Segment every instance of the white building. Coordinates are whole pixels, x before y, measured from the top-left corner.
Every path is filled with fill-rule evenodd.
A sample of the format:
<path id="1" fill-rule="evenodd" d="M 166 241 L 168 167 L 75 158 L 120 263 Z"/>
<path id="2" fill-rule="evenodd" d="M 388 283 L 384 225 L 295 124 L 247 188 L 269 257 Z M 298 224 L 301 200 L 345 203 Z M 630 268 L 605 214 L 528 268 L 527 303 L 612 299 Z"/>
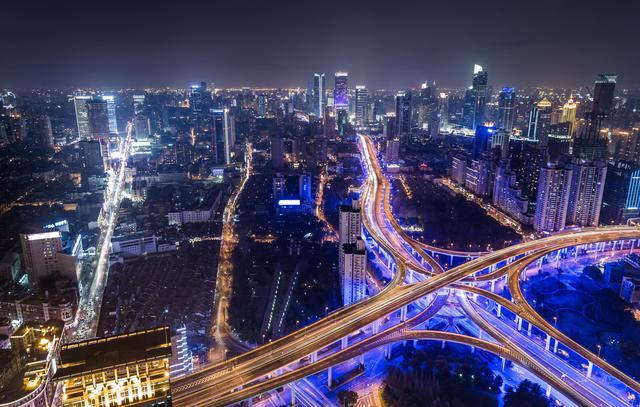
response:
<path id="1" fill-rule="evenodd" d="M 566 168 L 551 166 L 546 166 L 540 169 L 535 217 L 534 220 L 534 230 L 542 232 L 551 232 L 563 230 L 565 226 L 567 218 L 567 212 L 569 201 L 569 193 L 572 177 L 572 170 Z"/>
<path id="2" fill-rule="evenodd" d="M 365 242 L 361 237 L 357 237 L 355 243 L 351 243 L 343 244 L 341 252 L 342 257 L 340 274 L 343 300 L 345 306 L 362 300 L 366 295 L 366 253 Z"/>
<path id="3" fill-rule="evenodd" d="M 574 162 L 570 167 L 573 173 L 571 183 L 568 210 L 567 223 L 578 226 L 598 226 L 607 170 L 606 163 L 597 161 L 595 162 Z"/>

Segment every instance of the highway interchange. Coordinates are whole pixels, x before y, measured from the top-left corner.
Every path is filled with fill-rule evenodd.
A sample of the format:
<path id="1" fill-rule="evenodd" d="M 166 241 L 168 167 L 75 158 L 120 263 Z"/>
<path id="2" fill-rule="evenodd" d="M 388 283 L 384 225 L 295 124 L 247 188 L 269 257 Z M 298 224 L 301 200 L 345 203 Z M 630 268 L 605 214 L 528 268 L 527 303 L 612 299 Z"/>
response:
<path id="1" fill-rule="evenodd" d="M 629 404 L 620 387 L 626 387 L 629 394 L 640 393 L 639 383 L 566 336 L 542 318 L 526 301 L 520 288 L 520 278 L 526 267 L 546 255 L 577 246 L 591 247 L 602 242 L 617 242 L 620 247 L 631 247 L 640 236 L 640 230 L 630 227 L 593 228 L 554 235 L 522 243 L 489 253 L 465 253 L 435 248 L 416 241 L 407 236 L 394 219 L 390 205 L 390 186 L 380 167 L 372 140 L 365 136 L 358 136 L 367 176 L 361 196 L 364 227 L 371 238 L 369 242 L 370 249 L 379 251 L 395 272 L 392 280 L 376 295 L 341 309 L 314 323 L 283 337 L 225 361 L 211 365 L 172 383 L 173 400 L 176 405 L 195 406 L 217 406 L 232 405 L 286 384 L 290 384 L 342 362 L 360 356 L 372 349 L 400 341 L 423 339 L 461 343 L 489 351 L 524 367 L 577 405 L 604 406 Z M 420 328 L 421 323 L 430 318 L 438 308 L 438 299 L 443 295 L 452 297 L 478 328 L 478 337 Z M 598 380 L 588 373 L 575 368 L 549 350 L 551 340 L 557 341 L 609 376 L 610 380 Z M 434 257 L 433 253 L 470 258 L 466 263 L 445 271 Z M 523 325 L 530 324 L 538 331 L 547 335 L 547 343 L 540 345 L 522 330 Z M 505 280 L 512 298 L 508 299 L 494 293 L 485 287 Z M 411 304 L 414 309 L 417 302 L 429 304 L 411 317 L 407 317 L 407 307 Z M 500 308 L 508 310 L 517 316 L 515 324 L 500 317 Z M 401 318 L 385 321 L 386 317 L 399 311 Z"/>

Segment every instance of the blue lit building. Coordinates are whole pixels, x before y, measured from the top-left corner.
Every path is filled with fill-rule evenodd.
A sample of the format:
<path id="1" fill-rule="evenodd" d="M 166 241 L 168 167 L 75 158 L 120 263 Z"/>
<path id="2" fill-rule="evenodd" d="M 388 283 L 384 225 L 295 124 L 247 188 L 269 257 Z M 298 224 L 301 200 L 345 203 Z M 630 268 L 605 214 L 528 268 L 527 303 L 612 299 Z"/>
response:
<path id="1" fill-rule="evenodd" d="M 348 73 L 344 72 L 336 72 L 334 77 L 335 81 L 334 90 L 334 106 L 336 111 L 343 110 L 349 111 L 349 98 L 348 77 Z"/>
<path id="2" fill-rule="evenodd" d="M 491 138 L 495 130 L 493 127 L 478 125 L 476 129 L 473 150 L 473 158 L 477 158 L 484 153 L 490 150 L 491 142 Z"/>
<path id="3" fill-rule="evenodd" d="M 611 165 L 610 164 L 607 172 L 600 216 L 600 223 L 605 225 L 616 224 L 623 224 L 632 218 L 640 217 L 640 170 L 630 162 L 626 161 L 619 161 Z"/>
<path id="4" fill-rule="evenodd" d="M 516 94 L 514 88 L 510 87 L 503 87 L 499 94 L 498 113 L 496 124 L 497 129 L 503 129 L 510 133 L 512 132 L 514 126 Z"/>

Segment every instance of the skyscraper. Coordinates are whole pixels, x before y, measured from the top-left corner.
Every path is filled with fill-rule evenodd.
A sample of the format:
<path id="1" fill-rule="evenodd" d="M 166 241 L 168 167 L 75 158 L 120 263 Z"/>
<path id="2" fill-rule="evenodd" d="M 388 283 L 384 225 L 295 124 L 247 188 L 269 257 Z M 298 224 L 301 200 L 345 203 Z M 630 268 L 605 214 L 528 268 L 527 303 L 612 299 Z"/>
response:
<path id="1" fill-rule="evenodd" d="M 20 238 L 26 272 L 29 282 L 29 287 L 32 291 L 37 292 L 41 285 L 42 281 L 54 275 L 58 275 L 73 282 L 77 282 L 76 264 L 74 256 L 64 253 L 61 236 L 61 232 L 56 230 L 47 232 L 26 234 L 21 234 Z"/>
<path id="2" fill-rule="evenodd" d="M 336 111 L 341 110 L 346 110 L 348 113 L 349 107 L 349 99 L 348 76 L 348 72 L 336 72 L 334 78 L 334 107 Z"/>
<path id="3" fill-rule="evenodd" d="M 107 103 L 108 118 L 109 126 L 109 130 L 111 134 L 117 134 L 118 130 L 116 114 L 116 110 L 115 95 L 102 95 L 102 99 Z"/>
<path id="4" fill-rule="evenodd" d="M 473 158 L 477 158 L 484 153 L 489 151 L 491 147 L 491 139 L 494 133 L 495 128 L 486 126 L 480 125 L 476 127 L 474 142 Z"/>
<path id="5" fill-rule="evenodd" d="M 191 86 L 191 91 L 189 99 L 189 104 L 191 112 L 191 120 L 194 131 L 196 135 L 202 135 L 204 131 L 207 113 L 210 105 L 211 99 L 210 95 L 207 91 L 207 86 L 206 82 L 202 82 Z"/>
<path id="6" fill-rule="evenodd" d="M 396 132 L 395 136 L 400 139 L 401 143 L 405 145 L 408 144 L 412 128 L 412 95 L 411 91 L 399 91 L 396 95 L 395 120 L 396 118 L 395 128 Z"/>
<path id="7" fill-rule="evenodd" d="M 134 94 L 132 98 L 133 100 L 134 115 L 140 114 L 144 111 L 145 99 L 145 95 L 143 94 Z"/>
<path id="8" fill-rule="evenodd" d="M 96 139 L 101 138 L 106 138 L 110 135 L 109 118 L 109 114 L 107 102 L 103 100 L 94 99 L 86 102 L 85 105 L 87 110 L 87 114 L 89 126 L 89 131 L 92 137 Z"/>
<path id="9" fill-rule="evenodd" d="M 87 139 L 91 137 L 91 134 L 89 126 L 88 115 L 86 103 L 92 99 L 92 97 L 87 95 L 74 95 L 74 102 L 77 125 L 78 131 L 78 137 L 81 139 Z"/>
<path id="10" fill-rule="evenodd" d="M 532 109 L 530 113 L 529 123 L 527 137 L 530 141 L 536 140 L 541 147 L 546 147 L 548 144 L 548 138 L 551 122 L 552 104 L 545 98 L 544 98 L 536 104 Z"/>
<path id="11" fill-rule="evenodd" d="M 325 109 L 326 104 L 325 95 L 326 86 L 325 81 L 325 74 L 323 73 L 319 74 L 315 73 L 313 78 L 312 95 L 312 113 L 319 117 L 323 117 Z"/>
<path id="12" fill-rule="evenodd" d="M 496 128 L 506 130 L 509 134 L 513 131 L 513 127 L 515 114 L 515 106 L 516 96 L 514 88 L 510 87 L 503 87 L 499 94 L 498 111 L 498 115 L 496 123 Z"/>
<path id="13" fill-rule="evenodd" d="M 366 249 L 364 240 L 360 237 L 357 237 L 354 243 L 342 244 L 341 280 L 343 303 L 346 306 L 350 304 L 355 303 L 366 297 Z"/>
<path id="14" fill-rule="evenodd" d="M 235 142 L 235 120 L 233 114 L 226 108 L 222 109 L 211 109 L 212 123 L 212 141 L 214 149 L 214 155 L 216 163 L 228 165 L 231 163 L 231 151 Z"/>
<path id="15" fill-rule="evenodd" d="M 577 105 L 571 97 L 563 106 L 562 111 L 560 122 L 563 123 L 569 123 L 569 135 L 572 136 L 575 130 L 576 119 L 577 109 Z"/>
<path id="16" fill-rule="evenodd" d="M 473 130 L 479 125 L 484 124 L 485 116 L 485 108 L 487 93 L 488 73 L 484 71 L 482 66 L 476 64 L 474 67 L 474 73 L 472 85 L 473 105 L 473 113 L 471 127 Z"/>
<path id="17" fill-rule="evenodd" d="M 572 171 L 568 209 L 567 223 L 579 226 L 598 226 L 607 170 L 606 163 L 599 161 L 590 161 L 574 160 L 570 167 Z"/>
<path id="18" fill-rule="evenodd" d="M 357 237 L 360 237 L 362 233 L 362 223 L 360 205 L 359 200 L 355 199 L 348 205 L 343 205 L 340 207 L 339 230 L 339 234 L 340 244 L 355 243 Z"/>
<path id="19" fill-rule="evenodd" d="M 536 231 L 545 232 L 551 232 L 563 230 L 565 226 L 567 218 L 567 212 L 569 201 L 569 191 L 571 183 L 572 173 L 571 169 L 547 165 L 540 169 L 539 181 L 535 215 L 534 220 L 534 227 Z"/>
<path id="20" fill-rule="evenodd" d="M 640 169 L 636 166 L 629 162 L 622 161 L 618 161 L 608 167 L 603 195 L 601 212 L 600 217 L 600 223 L 605 225 L 616 224 L 624 224 L 628 219 L 640 217 Z"/>
<path id="21" fill-rule="evenodd" d="M 356 117 L 356 125 L 360 126 L 364 125 L 368 122 L 369 110 L 369 95 L 367 90 L 365 86 L 358 85 L 360 86 L 356 86 L 356 99 L 355 103 Z"/>
<path id="22" fill-rule="evenodd" d="M 616 81 L 616 75 L 599 75 L 596 79 L 594 90 L 594 98 L 591 111 L 586 114 L 585 119 L 585 124 L 577 136 L 574 141 L 573 154 L 577 158 L 590 160 L 595 159 L 606 158 L 607 142 L 607 138 L 601 134 L 602 127 L 608 115 L 613 104 L 613 99 Z"/>
<path id="23" fill-rule="evenodd" d="M 35 144 L 45 149 L 53 149 L 54 145 L 53 134 L 52 130 L 51 121 L 48 115 L 38 115 L 31 120 L 30 127 L 29 125 L 32 138 Z"/>
<path id="24" fill-rule="evenodd" d="M 282 168 L 284 165 L 284 143 L 283 139 L 279 136 L 273 136 L 270 138 L 271 152 L 271 163 L 273 168 Z"/>

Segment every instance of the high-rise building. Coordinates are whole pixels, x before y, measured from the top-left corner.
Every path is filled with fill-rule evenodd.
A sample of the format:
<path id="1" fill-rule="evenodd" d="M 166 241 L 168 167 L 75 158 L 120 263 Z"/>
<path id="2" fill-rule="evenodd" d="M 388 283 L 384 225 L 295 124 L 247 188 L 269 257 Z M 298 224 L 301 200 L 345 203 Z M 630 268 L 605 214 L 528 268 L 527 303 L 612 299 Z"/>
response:
<path id="1" fill-rule="evenodd" d="M 552 104 L 545 98 L 544 98 L 536 104 L 532 109 L 530 113 L 527 138 L 532 141 L 536 140 L 541 147 L 546 147 L 548 144 L 548 138 L 551 124 Z"/>
<path id="2" fill-rule="evenodd" d="M 502 128 L 498 129 L 499 130 L 494 130 L 491 136 L 491 151 L 499 150 L 501 158 L 505 158 L 508 156 L 509 150 L 510 132 Z"/>
<path id="3" fill-rule="evenodd" d="M 503 129 L 510 134 L 513 130 L 514 125 L 516 96 L 514 88 L 510 87 L 503 87 L 499 94 L 498 109 L 498 114 L 496 122 L 496 127 L 499 129 Z"/>
<path id="4" fill-rule="evenodd" d="M 496 130 L 492 127 L 481 125 L 476 126 L 473 150 L 473 158 L 477 158 L 484 153 L 489 151 L 491 147 L 491 139 L 495 131 Z"/>
<path id="5" fill-rule="evenodd" d="M 586 114 L 584 125 L 574 140 L 573 151 L 573 155 L 578 158 L 587 160 L 607 158 L 607 147 L 608 141 L 605 135 L 601 134 L 601 130 L 613 104 L 613 99 L 616 81 L 616 75 L 599 75 L 596 79 L 594 90 L 594 98 L 591 111 Z"/>
<path id="6" fill-rule="evenodd" d="M 366 249 L 364 240 L 360 237 L 357 237 L 354 243 L 342 244 L 342 257 L 340 274 L 341 280 L 343 303 L 346 306 L 357 302 L 366 297 Z"/>
<path id="7" fill-rule="evenodd" d="M 561 123 L 569 123 L 569 135 L 572 136 L 575 130 L 577 110 L 577 105 L 571 97 L 562 107 L 562 112 L 560 120 Z"/>
<path id="8" fill-rule="evenodd" d="M 207 92 L 207 82 L 202 82 L 196 85 L 192 85 L 190 91 L 189 104 L 191 112 L 191 120 L 194 131 L 197 136 L 199 136 L 203 134 L 205 130 L 207 117 L 207 113 L 209 110 L 211 100 L 211 96 L 209 92 Z"/>
<path id="9" fill-rule="evenodd" d="M 74 95 L 74 102 L 77 125 L 78 131 L 78 137 L 81 139 L 87 139 L 91 137 L 91 133 L 89 125 L 88 112 L 87 108 L 86 103 L 92 99 L 92 97 L 87 95 Z"/>
<path id="10" fill-rule="evenodd" d="M 134 115 L 139 115 L 137 114 L 143 113 L 145 104 L 145 95 L 143 94 L 134 94 L 132 98 L 133 100 Z"/>
<path id="11" fill-rule="evenodd" d="M 257 112 L 258 116 L 264 117 L 266 115 L 267 111 L 267 96 L 263 94 L 259 94 L 261 95 L 258 95 L 257 104 Z"/>
<path id="12" fill-rule="evenodd" d="M 396 127 L 396 118 L 395 113 L 388 113 L 383 116 L 384 120 L 383 125 L 383 132 L 384 136 L 387 140 L 397 138 Z"/>
<path id="13" fill-rule="evenodd" d="M 401 91 L 396 93 L 395 120 L 395 128 L 396 132 L 395 136 L 400 139 L 402 145 L 407 145 L 411 136 L 412 124 L 412 95 L 411 91 Z"/>
<path id="14" fill-rule="evenodd" d="M 367 124 L 369 115 L 369 96 L 368 91 L 365 86 L 360 86 L 356 86 L 356 93 L 355 97 L 356 99 L 355 103 L 356 117 L 356 125 L 361 126 Z"/>
<path id="15" fill-rule="evenodd" d="M 477 159 L 472 160 L 470 165 L 466 167 L 465 180 L 465 188 L 475 195 L 481 197 L 489 196 L 493 188 L 492 165 L 492 161 L 485 157 L 482 157 Z"/>
<path id="16" fill-rule="evenodd" d="M 399 157 L 400 144 L 400 140 L 396 138 L 392 139 L 387 139 L 386 143 L 385 158 L 386 163 L 394 163 L 398 161 Z"/>
<path id="17" fill-rule="evenodd" d="M 142 140 L 146 139 L 151 135 L 150 122 L 148 118 L 144 114 L 140 114 L 135 117 L 134 121 L 134 125 L 135 135 L 138 140 Z"/>
<path id="18" fill-rule="evenodd" d="M 284 167 L 284 141 L 282 137 L 278 136 L 273 136 L 270 138 L 271 150 L 271 161 L 272 167 L 278 169 Z"/>
<path id="19" fill-rule="evenodd" d="M 54 377 L 55 381 L 62 382 L 62 407 L 107 406 L 115 405 L 122 406 L 143 406 L 166 407 L 171 406 L 170 373 L 170 358 L 172 354 L 170 331 L 169 327 L 164 326 L 156 328 L 132 332 L 125 334 L 66 344 L 61 347 L 58 369 Z"/>
<path id="20" fill-rule="evenodd" d="M 479 125 L 483 125 L 485 120 L 485 108 L 487 93 L 488 73 L 484 71 L 482 66 L 476 64 L 474 67 L 474 73 L 472 85 L 473 109 L 471 128 L 474 129 Z"/>
<path id="21" fill-rule="evenodd" d="M 222 109 L 211 109 L 212 123 L 212 133 L 214 152 L 214 156 L 217 163 L 228 165 L 231 163 L 231 152 L 232 148 L 235 143 L 235 119 L 232 113 L 226 108 Z"/>
<path id="22" fill-rule="evenodd" d="M 527 199 L 523 197 L 521 188 L 517 186 L 516 174 L 508 170 L 508 165 L 504 159 L 496 168 L 492 197 L 492 204 L 512 218 L 524 225 L 530 225 L 533 221 L 533 217 L 529 212 L 529 203 Z"/>
<path id="23" fill-rule="evenodd" d="M 336 111 L 343 110 L 349 111 L 349 97 L 348 76 L 348 72 L 336 72 L 334 78 L 334 107 Z"/>
<path id="24" fill-rule="evenodd" d="M 91 175 L 103 174 L 105 171 L 104 161 L 102 155 L 102 149 L 99 141 L 95 140 L 82 140 L 78 143 L 79 151 L 79 160 L 81 168 L 81 172 L 83 177 Z"/>
<path id="25" fill-rule="evenodd" d="M 567 223 L 579 226 L 598 226 L 606 178 L 607 168 L 606 163 L 599 161 L 586 161 L 576 160 L 569 166 L 572 170 L 572 177 L 570 187 L 570 196 L 568 210 Z"/>
<path id="26" fill-rule="evenodd" d="M 608 166 L 602 201 L 602 205 L 600 217 L 600 223 L 605 225 L 618 224 L 623 224 L 632 218 L 636 218 L 640 216 L 640 169 L 632 163 L 623 161 L 618 161 Z"/>
<path id="27" fill-rule="evenodd" d="M 107 103 L 107 105 L 109 128 L 110 133 L 114 134 L 118 134 L 118 130 L 116 113 L 116 109 L 115 96 L 113 95 L 102 95 L 102 99 Z"/>
<path id="28" fill-rule="evenodd" d="M 545 165 L 540 169 L 534 223 L 534 230 L 541 232 L 553 232 L 563 230 L 566 224 L 572 173 L 571 169 L 549 165 Z"/>
<path id="29" fill-rule="evenodd" d="M 49 116 L 45 115 L 38 115 L 32 119 L 30 126 L 29 126 L 32 138 L 35 144 L 45 149 L 53 149 L 54 145 L 53 134 L 51 122 Z"/>
<path id="30" fill-rule="evenodd" d="M 319 117 L 323 117 L 325 110 L 326 105 L 325 94 L 326 89 L 325 78 L 325 74 L 323 73 L 319 74 L 315 73 L 313 78 L 312 97 L 312 113 Z"/>
<path id="31" fill-rule="evenodd" d="M 108 138 L 110 133 L 109 120 L 109 114 L 107 102 L 103 100 L 93 99 L 86 102 L 85 105 L 87 110 L 87 114 L 89 126 L 89 130 L 91 137 L 95 139 Z"/>
<path id="32" fill-rule="evenodd" d="M 355 243 L 356 237 L 360 237 L 362 233 L 362 220 L 359 200 L 353 199 L 350 205 L 343 205 L 340 207 L 339 230 L 339 234 L 340 244 Z"/>
<path id="33" fill-rule="evenodd" d="M 21 244 L 25 268 L 28 278 L 31 291 L 37 292 L 39 289 L 43 280 L 56 276 L 66 279 L 73 282 L 77 282 L 77 266 L 75 257 L 64 252 L 62 240 L 60 231 L 48 231 L 39 233 L 23 234 L 20 235 Z"/>

